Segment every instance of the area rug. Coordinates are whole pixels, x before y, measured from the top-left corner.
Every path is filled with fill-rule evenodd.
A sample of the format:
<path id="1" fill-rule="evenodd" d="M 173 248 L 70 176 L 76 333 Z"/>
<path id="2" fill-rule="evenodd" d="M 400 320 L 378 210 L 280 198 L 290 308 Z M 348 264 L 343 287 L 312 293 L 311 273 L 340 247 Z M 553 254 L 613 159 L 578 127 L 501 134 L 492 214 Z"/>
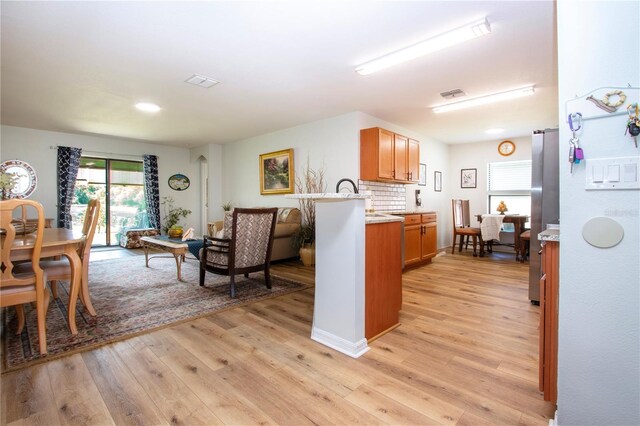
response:
<path id="1" fill-rule="evenodd" d="M 47 337 L 48 355 L 39 356 L 36 311 L 26 306 L 26 325 L 21 335 L 15 335 L 17 321 L 14 308 L 3 309 L 2 327 L 3 355 L 3 373 L 39 362 L 99 346 L 173 324 L 208 315 L 221 310 L 281 295 L 306 288 L 307 285 L 271 275 L 272 289 L 266 289 L 263 273 L 250 274 L 248 279 L 241 275 L 236 276 L 236 298 L 231 299 L 229 295 L 229 277 L 207 273 L 204 288 L 198 285 L 199 270 L 197 260 L 187 260 L 182 266 L 182 282 L 176 279 L 176 265 L 173 258 L 151 259 L 149 268 L 145 268 L 144 257 L 137 257 L 91 262 L 89 271 L 90 295 L 98 316 L 90 317 L 79 300 L 76 318 L 78 333 L 75 337 L 70 334 L 67 322 L 68 282 L 58 282 L 58 299 L 51 301 L 47 315 Z"/>

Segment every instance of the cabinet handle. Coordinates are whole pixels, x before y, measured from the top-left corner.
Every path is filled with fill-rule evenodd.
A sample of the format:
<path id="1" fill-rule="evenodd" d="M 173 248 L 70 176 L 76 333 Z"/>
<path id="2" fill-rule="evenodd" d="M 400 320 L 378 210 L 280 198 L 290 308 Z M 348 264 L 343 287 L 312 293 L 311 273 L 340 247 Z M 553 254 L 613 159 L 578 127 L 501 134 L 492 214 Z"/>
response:
<path id="1" fill-rule="evenodd" d="M 409 179 L 407 180 L 412 180 L 412 172 L 413 171 L 409 172 Z"/>

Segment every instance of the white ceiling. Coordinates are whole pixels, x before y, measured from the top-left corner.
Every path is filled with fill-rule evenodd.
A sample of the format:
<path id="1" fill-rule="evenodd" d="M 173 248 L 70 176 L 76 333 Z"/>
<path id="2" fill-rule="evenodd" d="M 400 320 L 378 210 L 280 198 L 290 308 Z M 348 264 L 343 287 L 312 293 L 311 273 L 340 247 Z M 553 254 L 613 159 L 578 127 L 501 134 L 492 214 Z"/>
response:
<path id="1" fill-rule="evenodd" d="M 448 143 L 464 143 L 527 135 L 533 130 L 557 125 L 557 85 L 554 2 L 547 1 L 519 2 L 312 2 L 3 2 L 1 27 L 1 124 L 75 133 L 102 134 L 172 145 L 195 146 L 210 143 L 226 143 L 353 111 L 361 111 Z M 354 72 L 356 65 L 486 15 L 492 26 L 492 34 L 368 76 Z M 494 105 L 436 115 L 428 108 L 445 102 L 438 93 L 459 87 L 470 97 L 531 85 L 536 85 L 536 95 Z M 195 72 L 222 82 L 206 90 L 183 82 Z M 163 108 L 159 114 L 148 115 L 132 107 L 138 101 L 155 102 Z M 506 132 L 497 136 L 485 135 L 485 128 L 504 127 Z"/>

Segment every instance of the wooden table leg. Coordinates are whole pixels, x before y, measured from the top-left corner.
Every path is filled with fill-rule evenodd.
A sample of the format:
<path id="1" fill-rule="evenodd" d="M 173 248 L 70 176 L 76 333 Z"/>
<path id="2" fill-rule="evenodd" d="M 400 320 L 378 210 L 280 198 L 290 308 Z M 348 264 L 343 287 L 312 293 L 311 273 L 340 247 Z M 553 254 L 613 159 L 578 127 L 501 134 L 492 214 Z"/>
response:
<path id="1" fill-rule="evenodd" d="M 182 254 L 179 254 L 174 252 L 172 253 L 175 259 L 177 268 L 177 277 L 178 281 L 181 281 L 181 268 L 182 258 Z"/>

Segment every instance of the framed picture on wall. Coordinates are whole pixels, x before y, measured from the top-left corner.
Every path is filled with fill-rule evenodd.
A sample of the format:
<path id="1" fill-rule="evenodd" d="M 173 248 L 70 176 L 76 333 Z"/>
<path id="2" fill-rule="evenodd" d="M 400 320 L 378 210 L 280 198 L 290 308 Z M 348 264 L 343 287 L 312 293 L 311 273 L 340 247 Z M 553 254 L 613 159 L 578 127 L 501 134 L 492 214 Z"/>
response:
<path id="1" fill-rule="evenodd" d="M 293 149 L 283 150 L 260 155 L 260 191 L 261 195 L 279 194 L 284 194 L 293 193 L 294 191 Z"/>
<path id="2" fill-rule="evenodd" d="M 434 191 L 437 192 L 441 192 L 442 190 L 442 173 L 439 171 L 435 171 L 434 174 Z"/>
<path id="3" fill-rule="evenodd" d="M 426 177 L 427 169 L 426 164 L 422 163 L 420 163 L 419 168 L 419 180 L 418 185 L 422 186 L 426 186 Z"/>
<path id="4" fill-rule="evenodd" d="M 461 169 L 461 188 L 477 188 L 477 169 Z"/>

